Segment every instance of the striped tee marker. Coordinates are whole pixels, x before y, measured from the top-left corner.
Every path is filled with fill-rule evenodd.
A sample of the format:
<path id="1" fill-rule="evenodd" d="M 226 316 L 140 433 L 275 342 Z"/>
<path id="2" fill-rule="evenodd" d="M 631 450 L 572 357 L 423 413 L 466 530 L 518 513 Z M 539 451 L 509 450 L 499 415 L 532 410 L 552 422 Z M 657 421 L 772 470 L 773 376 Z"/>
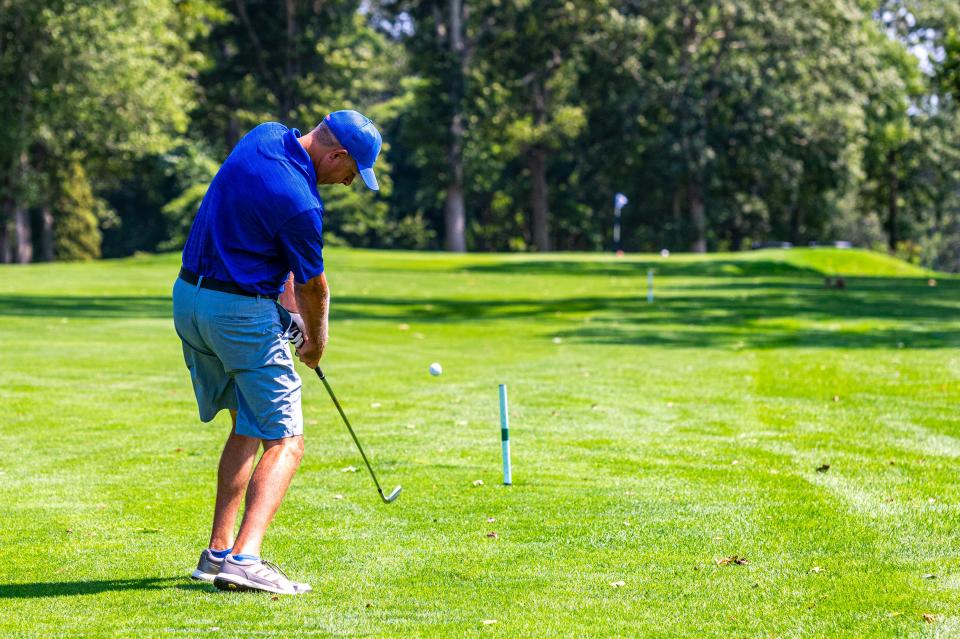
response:
<path id="1" fill-rule="evenodd" d="M 502 446 L 504 485 L 512 485 L 512 474 L 510 454 L 509 431 L 507 388 L 505 384 L 499 384 L 500 411 L 501 427 L 501 440 Z"/>

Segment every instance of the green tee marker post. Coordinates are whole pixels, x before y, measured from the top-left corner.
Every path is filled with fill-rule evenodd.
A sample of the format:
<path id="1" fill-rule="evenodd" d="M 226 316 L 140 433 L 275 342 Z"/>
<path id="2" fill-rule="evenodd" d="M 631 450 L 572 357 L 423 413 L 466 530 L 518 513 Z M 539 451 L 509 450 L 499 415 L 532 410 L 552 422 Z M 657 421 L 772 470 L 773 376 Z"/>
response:
<path id="1" fill-rule="evenodd" d="M 512 485 L 512 474 L 510 454 L 507 389 L 505 384 L 500 384 L 499 389 L 501 429 L 501 436 L 502 448 L 504 485 L 508 486 Z"/>
<path id="2" fill-rule="evenodd" d="M 654 278 L 654 269 L 648 269 L 647 274 L 647 303 L 653 303 L 654 299 L 654 290 L 653 286 Z"/>

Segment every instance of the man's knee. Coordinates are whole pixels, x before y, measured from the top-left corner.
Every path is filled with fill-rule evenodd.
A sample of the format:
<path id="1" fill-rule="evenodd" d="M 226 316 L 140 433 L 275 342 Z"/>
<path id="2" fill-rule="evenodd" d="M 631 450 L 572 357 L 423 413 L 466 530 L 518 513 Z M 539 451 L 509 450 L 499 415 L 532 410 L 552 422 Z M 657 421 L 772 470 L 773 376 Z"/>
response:
<path id="1" fill-rule="evenodd" d="M 304 456 L 305 446 L 304 438 L 301 434 L 287 439 L 292 440 L 289 445 L 291 449 L 291 454 L 295 456 L 296 461 L 298 465 Z"/>
<path id="2" fill-rule="evenodd" d="M 264 441 L 264 448 L 267 449 L 275 447 L 280 447 L 283 454 L 299 465 L 303 457 L 305 448 L 303 435 L 296 435 L 298 436 L 289 437 L 276 440 Z"/>

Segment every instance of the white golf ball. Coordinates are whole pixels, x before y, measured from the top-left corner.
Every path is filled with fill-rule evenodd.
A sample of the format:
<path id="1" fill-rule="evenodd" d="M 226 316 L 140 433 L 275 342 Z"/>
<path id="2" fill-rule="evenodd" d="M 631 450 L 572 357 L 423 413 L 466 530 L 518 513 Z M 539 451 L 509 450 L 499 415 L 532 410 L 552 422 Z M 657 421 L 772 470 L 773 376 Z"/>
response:
<path id="1" fill-rule="evenodd" d="M 442 368 L 440 364 L 435 362 L 430 365 L 429 371 L 432 376 L 439 376 L 442 372 Z"/>

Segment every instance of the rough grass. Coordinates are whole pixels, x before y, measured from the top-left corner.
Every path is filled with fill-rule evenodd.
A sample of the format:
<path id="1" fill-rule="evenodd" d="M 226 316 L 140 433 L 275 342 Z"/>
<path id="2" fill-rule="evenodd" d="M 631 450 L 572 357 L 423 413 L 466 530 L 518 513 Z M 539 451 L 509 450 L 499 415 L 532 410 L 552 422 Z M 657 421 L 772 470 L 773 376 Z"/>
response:
<path id="1" fill-rule="evenodd" d="M 217 460 L 229 419 L 199 425 L 170 315 L 169 291 L 179 263 L 175 255 L 83 264 L 0 267 L 0 636 L 386 636 L 684 636 L 953 636 L 960 634 L 957 401 L 960 397 L 960 281 L 925 272 L 874 253 L 817 249 L 694 257 L 476 256 L 332 250 L 326 259 L 333 290 L 332 341 L 323 366 L 385 484 L 405 486 L 395 505 L 381 505 L 351 441 L 318 382 L 304 374 L 308 455 L 268 536 L 264 553 L 317 590 L 298 599 L 221 593 L 186 578 L 207 539 Z M 515 486 L 501 487 L 497 383 L 509 384 Z M 846 291 L 824 288 L 824 275 L 846 275 Z M 646 303 L 647 269 L 655 268 L 656 302 Z M 445 366 L 439 379 L 426 373 L 433 360 Z M 736 555 L 749 563 L 719 565 Z"/>

